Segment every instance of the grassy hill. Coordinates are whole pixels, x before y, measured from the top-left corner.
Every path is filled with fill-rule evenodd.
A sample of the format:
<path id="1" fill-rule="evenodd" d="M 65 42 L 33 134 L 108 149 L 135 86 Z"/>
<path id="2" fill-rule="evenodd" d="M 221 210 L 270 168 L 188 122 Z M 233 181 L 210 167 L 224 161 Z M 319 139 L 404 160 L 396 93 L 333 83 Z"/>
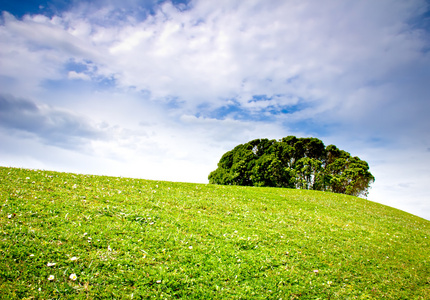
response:
<path id="1" fill-rule="evenodd" d="M 193 299 L 430 299 L 430 222 L 410 214 L 356 197 L 304 190 L 207 185 L 73 174 L 0 167 L 0 294 L 2 299 L 92 299 L 96 298 L 137 299 L 147 298 L 162 299 L 180 298 Z"/>

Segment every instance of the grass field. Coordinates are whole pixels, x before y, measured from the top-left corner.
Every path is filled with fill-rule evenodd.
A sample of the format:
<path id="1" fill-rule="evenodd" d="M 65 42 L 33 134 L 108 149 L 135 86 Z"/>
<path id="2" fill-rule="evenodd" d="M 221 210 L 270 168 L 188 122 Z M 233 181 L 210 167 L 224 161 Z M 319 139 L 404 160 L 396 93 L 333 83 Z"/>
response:
<path id="1" fill-rule="evenodd" d="M 303 190 L 208 185 L 73 174 L 0 167 L 0 294 L 2 299 L 168 299 L 176 298 L 193 299 L 430 299 L 430 222 L 404 212 L 359 198 L 336 194 Z"/>

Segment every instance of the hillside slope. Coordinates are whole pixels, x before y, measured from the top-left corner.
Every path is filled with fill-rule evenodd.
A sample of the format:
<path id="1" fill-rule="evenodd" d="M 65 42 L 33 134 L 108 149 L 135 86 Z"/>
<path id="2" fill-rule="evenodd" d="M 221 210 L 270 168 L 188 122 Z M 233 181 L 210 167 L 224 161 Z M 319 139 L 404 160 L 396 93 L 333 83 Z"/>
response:
<path id="1" fill-rule="evenodd" d="M 430 222 L 404 212 L 359 198 L 344 195 L 302 190 L 208 185 L 71 174 L 0 167 L 0 235 L 0 294 L 2 299 L 59 298 L 63 299 L 90 298 L 115 298 L 136 299 L 149 298 L 226 299 L 430 299 Z"/>

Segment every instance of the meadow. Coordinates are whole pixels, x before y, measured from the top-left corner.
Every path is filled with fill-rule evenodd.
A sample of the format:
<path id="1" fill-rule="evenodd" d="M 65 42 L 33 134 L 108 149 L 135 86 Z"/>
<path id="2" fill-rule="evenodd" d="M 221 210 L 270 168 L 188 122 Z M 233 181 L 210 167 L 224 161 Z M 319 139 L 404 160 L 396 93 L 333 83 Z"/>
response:
<path id="1" fill-rule="evenodd" d="M 353 196 L 305 190 L 210 185 L 62 173 L 47 171 L 0 167 L 0 299 L 292 299 L 430 299 L 430 222 L 402 211 Z"/>

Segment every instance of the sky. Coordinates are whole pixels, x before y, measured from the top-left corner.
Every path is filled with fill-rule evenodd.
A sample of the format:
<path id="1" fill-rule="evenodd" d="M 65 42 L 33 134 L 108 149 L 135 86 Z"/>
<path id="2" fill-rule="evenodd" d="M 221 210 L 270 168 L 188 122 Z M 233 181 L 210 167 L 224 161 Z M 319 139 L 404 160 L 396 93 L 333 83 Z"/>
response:
<path id="1" fill-rule="evenodd" d="M 184 182 L 207 183 L 209 173 L 215 169 L 222 155 L 236 146 L 257 138 L 279 139 L 290 135 L 320 138 L 326 146 L 332 144 L 368 162 L 376 179 L 367 198 L 430 220 L 430 2 L 426 0 L 319 0 L 249 0 L 245 1 L 225 0 L 122 0 L 70 1 L 0 0 L 0 165 L 4 166 Z"/>

